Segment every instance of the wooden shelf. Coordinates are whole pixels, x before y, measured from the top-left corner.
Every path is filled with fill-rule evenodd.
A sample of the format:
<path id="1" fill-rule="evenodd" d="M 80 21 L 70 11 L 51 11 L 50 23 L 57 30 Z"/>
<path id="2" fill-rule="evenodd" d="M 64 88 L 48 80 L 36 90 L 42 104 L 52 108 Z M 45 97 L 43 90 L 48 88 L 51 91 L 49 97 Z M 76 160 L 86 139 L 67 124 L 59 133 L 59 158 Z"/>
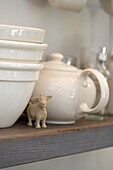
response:
<path id="1" fill-rule="evenodd" d="M 0 168 L 2 168 L 17 165 L 34 162 L 48 159 L 80 153 L 97 149 L 113 146 L 113 117 L 108 117 L 108 120 L 103 122 L 89 121 L 88 121 L 82 119 L 77 121 L 77 123 L 73 125 L 48 125 L 48 129 L 35 129 L 34 127 L 30 127 L 26 126 L 27 121 L 25 116 L 22 116 L 20 119 L 13 127 L 5 129 L 0 129 Z"/>

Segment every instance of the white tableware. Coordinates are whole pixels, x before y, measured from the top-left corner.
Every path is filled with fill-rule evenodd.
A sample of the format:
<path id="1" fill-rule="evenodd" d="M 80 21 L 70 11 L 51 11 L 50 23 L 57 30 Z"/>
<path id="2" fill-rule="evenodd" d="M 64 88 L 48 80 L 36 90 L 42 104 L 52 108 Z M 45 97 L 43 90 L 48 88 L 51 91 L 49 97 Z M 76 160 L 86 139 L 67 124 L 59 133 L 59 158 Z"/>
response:
<path id="1" fill-rule="evenodd" d="M 8 60 L 12 62 L 13 61 L 18 61 L 29 63 L 27 62 L 34 63 L 40 61 L 42 58 L 43 53 L 45 49 L 47 46 L 47 44 L 40 44 L 34 43 L 18 42 L 14 41 L 0 40 L 0 60 Z"/>
<path id="2" fill-rule="evenodd" d="M 56 54 L 56 53 L 51 55 L 52 59 L 51 61 L 47 62 L 44 63 L 45 68 L 40 72 L 40 76 L 35 86 L 32 97 L 40 95 L 48 95 L 48 94 L 52 96 L 52 98 L 48 103 L 47 109 L 48 111 L 48 116 L 47 121 L 48 123 L 63 124 L 68 124 L 75 123 L 76 118 L 81 114 L 79 113 L 96 113 L 100 111 L 103 107 L 105 107 L 108 101 L 109 97 L 109 90 L 108 85 L 104 77 L 101 73 L 94 69 L 92 69 L 80 70 L 73 66 L 67 65 L 66 64 L 61 62 L 61 59 L 64 57 L 60 54 Z M 101 93 L 99 103 L 93 108 L 92 108 L 94 104 L 96 97 L 96 89 L 93 81 L 88 77 L 89 73 L 93 74 L 97 79 L 99 83 L 100 87 L 100 91 Z"/>
<path id="3" fill-rule="evenodd" d="M 6 40 L 21 41 L 28 42 L 43 43 L 44 36 L 45 32 L 45 30 L 37 28 L 27 27 L 18 26 L 10 25 L 6 25 L 0 24 L 0 39 Z"/>
<path id="4" fill-rule="evenodd" d="M 60 8 L 65 10 L 69 10 L 77 12 L 80 12 L 85 6 L 87 2 L 87 0 L 48 0 L 51 4 L 53 6 L 57 8 Z"/>
<path id="5" fill-rule="evenodd" d="M 0 128 L 4 128 L 12 126 L 16 121 L 22 113 L 27 105 L 33 91 L 33 90 L 36 80 L 38 80 L 39 75 L 39 71 L 43 68 L 43 64 L 30 64 L 14 63 L 4 62 L 0 62 Z"/>

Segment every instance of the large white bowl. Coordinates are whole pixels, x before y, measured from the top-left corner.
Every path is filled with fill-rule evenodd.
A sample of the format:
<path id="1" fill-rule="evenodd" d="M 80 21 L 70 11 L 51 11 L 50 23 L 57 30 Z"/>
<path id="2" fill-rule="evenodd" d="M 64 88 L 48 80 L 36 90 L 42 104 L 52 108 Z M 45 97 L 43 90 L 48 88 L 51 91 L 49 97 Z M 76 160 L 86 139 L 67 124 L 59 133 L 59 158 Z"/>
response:
<path id="1" fill-rule="evenodd" d="M 43 43 L 44 36 L 45 32 L 45 30 L 37 28 L 27 27 L 18 26 L 10 25 L 6 25 L 0 24 L 0 39 L 7 40 L 21 41 L 28 42 Z"/>
<path id="2" fill-rule="evenodd" d="M 14 41 L 0 40 L 0 60 L 8 60 L 12 62 L 13 61 L 17 61 L 18 63 L 18 61 L 29 63 L 27 62 L 34 63 L 35 63 L 41 60 L 42 58 L 43 53 L 45 49 L 47 46 L 47 44 L 40 44 L 34 43 L 18 42 Z"/>
<path id="3" fill-rule="evenodd" d="M 4 128 L 12 126 L 16 121 L 22 113 L 27 105 L 30 98 L 32 94 L 36 80 L 38 80 L 39 75 L 39 71 L 43 68 L 43 65 L 41 64 L 28 64 L 16 63 L 0 62 L 0 128 Z"/>

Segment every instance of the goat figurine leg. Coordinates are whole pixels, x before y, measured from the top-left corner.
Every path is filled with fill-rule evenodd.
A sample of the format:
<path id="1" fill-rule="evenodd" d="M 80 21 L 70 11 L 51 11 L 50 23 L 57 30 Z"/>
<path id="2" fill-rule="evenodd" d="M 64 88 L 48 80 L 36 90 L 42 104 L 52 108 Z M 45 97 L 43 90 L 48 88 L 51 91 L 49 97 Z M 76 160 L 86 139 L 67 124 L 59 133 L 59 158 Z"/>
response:
<path id="1" fill-rule="evenodd" d="M 45 124 L 46 119 L 42 120 L 42 127 L 45 128 L 47 127 L 46 122 Z"/>
<path id="2" fill-rule="evenodd" d="M 30 126 L 34 126 L 32 124 L 32 120 L 30 118 L 29 121 L 27 125 Z"/>
<path id="3" fill-rule="evenodd" d="M 40 124 L 40 120 L 35 119 L 37 120 L 35 122 L 36 128 L 41 128 Z"/>

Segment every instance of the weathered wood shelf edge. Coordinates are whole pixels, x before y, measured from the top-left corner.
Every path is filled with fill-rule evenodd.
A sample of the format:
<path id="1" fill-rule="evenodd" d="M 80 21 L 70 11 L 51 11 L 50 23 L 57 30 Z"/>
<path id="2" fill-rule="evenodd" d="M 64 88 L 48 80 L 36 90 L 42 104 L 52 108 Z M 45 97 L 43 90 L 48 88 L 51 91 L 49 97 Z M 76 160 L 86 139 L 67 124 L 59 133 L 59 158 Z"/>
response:
<path id="1" fill-rule="evenodd" d="M 25 116 L 22 116 L 20 119 L 13 127 L 5 129 L 0 129 L 0 168 L 3 168 L 23 164 L 50 159 L 63 156 L 71 155 L 75 154 L 103 148 L 113 146 L 113 117 L 108 117 L 107 121 L 101 122 L 91 121 L 87 121 L 82 119 L 77 121 L 77 123 L 73 125 L 48 125 L 48 129 L 36 129 L 33 127 L 27 127 L 26 125 L 27 121 Z"/>

